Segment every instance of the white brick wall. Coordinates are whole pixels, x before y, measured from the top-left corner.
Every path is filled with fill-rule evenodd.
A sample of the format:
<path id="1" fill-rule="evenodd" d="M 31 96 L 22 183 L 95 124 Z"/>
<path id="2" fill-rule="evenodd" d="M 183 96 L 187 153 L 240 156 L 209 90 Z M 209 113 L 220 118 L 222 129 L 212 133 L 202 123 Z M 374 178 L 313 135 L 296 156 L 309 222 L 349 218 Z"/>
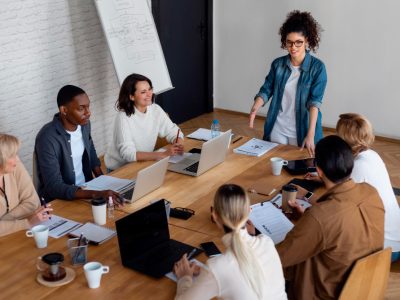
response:
<path id="1" fill-rule="evenodd" d="M 26 167 L 31 172 L 34 141 L 37 133 L 44 124 L 50 121 L 57 110 L 56 97 L 59 89 L 65 84 L 74 84 L 84 89 L 91 99 L 92 123 L 92 135 L 98 154 L 104 154 L 112 129 L 112 125 L 115 113 L 114 104 L 118 95 L 119 87 L 110 55 L 93 0 L 0 0 L 0 131 L 15 135 L 23 142 L 19 155 Z"/>

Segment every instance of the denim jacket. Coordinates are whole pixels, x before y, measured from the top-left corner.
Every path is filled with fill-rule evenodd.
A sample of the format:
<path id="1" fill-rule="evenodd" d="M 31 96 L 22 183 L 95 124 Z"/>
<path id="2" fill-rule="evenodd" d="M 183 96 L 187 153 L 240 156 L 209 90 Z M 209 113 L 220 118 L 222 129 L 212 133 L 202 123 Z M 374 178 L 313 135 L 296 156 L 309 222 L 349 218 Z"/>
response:
<path id="1" fill-rule="evenodd" d="M 44 197 L 47 203 L 56 198 L 68 200 L 73 200 L 76 191 L 79 187 L 75 185 L 75 177 L 70 140 L 70 134 L 65 131 L 57 112 L 54 116 L 53 121 L 45 125 L 39 132 L 36 138 L 35 145 L 35 152 L 37 163 L 37 170 L 40 184 L 38 193 L 40 197 Z M 90 134 L 91 130 L 90 123 L 86 125 L 81 126 L 83 142 L 84 142 L 84 152 L 82 158 L 82 167 L 86 182 L 94 178 L 92 171 L 101 164 L 99 160 Z"/>
<path id="2" fill-rule="evenodd" d="M 296 122 L 297 142 L 300 147 L 307 134 L 309 123 L 309 109 L 313 106 L 320 108 L 325 89 L 327 82 L 327 76 L 325 67 L 323 62 L 309 54 L 307 50 L 303 63 L 300 67 L 301 73 L 298 81 L 295 101 L 296 117 Z M 264 83 L 256 97 L 261 97 L 264 101 L 264 106 L 271 97 L 271 102 L 265 122 L 264 129 L 264 140 L 270 140 L 270 135 L 280 110 L 283 95 L 286 83 L 291 74 L 290 61 L 290 55 L 286 55 L 278 58 L 272 62 L 270 71 L 266 78 Z M 317 143 L 322 137 L 321 111 L 318 111 L 318 117 L 316 125 L 314 142 Z"/>

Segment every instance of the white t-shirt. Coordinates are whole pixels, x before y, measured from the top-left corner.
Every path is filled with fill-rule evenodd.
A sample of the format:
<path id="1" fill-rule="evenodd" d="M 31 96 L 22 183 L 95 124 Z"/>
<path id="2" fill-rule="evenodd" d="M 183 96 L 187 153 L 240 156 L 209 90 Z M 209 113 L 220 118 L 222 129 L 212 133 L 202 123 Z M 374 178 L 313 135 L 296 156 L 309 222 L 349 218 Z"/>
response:
<path id="1" fill-rule="evenodd" d="M 77 128 L 74 132 L 68 131 L 67 131 L 70 135 L 70 140 L 72 156 L 75 176 L 75 185 L 78 186 L 82 186 L 85 182 L 85 177 L 83 172 L 82 163 L 82 158 L 84 151 L 84 144 L 82 136 L 81 126 L 79 124 Z"/>
<path id="2" fill-rule="evenodd" d="M 385 234 L 384 247 L 392 247 L 392 251 L 396 252 L 400 251 L 400 209 L 396 198 L 393 191 L 388 173 L 384 163 L 378 154 L 374 151 L 369 149 L 358 154 L 355 159 L 354 166 L 351 177 L 356 182 L 366 182 L 375 188 L 378 192 L 383 202 L 385 213 Z"/>
<path id="3" fill-rule="evenodd" d="M 273 130 L 289 138 L 296 138 L 296 116 L 295 103 L 297 87 L 298 82 L 300 75 L 300 66 L 291 66 L 291 74 L 285 86 L 280 109 Z"/>

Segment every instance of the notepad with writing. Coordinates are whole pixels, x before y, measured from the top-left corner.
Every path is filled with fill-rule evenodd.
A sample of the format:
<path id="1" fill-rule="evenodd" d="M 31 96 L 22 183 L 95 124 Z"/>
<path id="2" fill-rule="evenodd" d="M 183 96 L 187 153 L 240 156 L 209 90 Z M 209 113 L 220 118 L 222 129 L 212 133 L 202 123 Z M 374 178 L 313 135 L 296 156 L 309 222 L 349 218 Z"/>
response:
<path id="1" fill-rule="evenodd" d="M 242 154 L 252 156 L 256 156 L 258 157 L 266 153 L 270 150 L 277 146 L 278 146 L 278 144 L 254 138 L 253 138 L 247 142 L 239 147 L 234 149 L 233 152 L 238 154 Z"/>
<path id="2" fill-rule="evenodd" d="M 284 240 L 287 234 L 294 226 L 292 222 L 277 208 L 270 202 L 263 202 L 251 206 L 252 209 L 250 215 L 250 219 L 256 228 L 262 233 L 268 235 L 272 239 L 275 244 L 277 244 Z"/>
<path id="3" fill-rule="evenodd" d="M 82 234 L 85 237 L 92 243 L 96 244 L 100 244 L 110 239 L 116 235 L 116 231 L 110 228 L 105 227 L 91 223 L 92 222 L 88 222 L 71 232 L 70 233 L 71 236 L 78 237 Z"/>

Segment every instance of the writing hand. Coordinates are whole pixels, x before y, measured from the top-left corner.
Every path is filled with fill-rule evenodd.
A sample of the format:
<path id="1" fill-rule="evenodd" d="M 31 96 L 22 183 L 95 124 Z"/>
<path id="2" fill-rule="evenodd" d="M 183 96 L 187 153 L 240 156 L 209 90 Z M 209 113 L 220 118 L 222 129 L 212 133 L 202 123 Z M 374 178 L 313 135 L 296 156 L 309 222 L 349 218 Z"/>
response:
<path id="1" fill-rule="evenodd" d="M 187 258 L 187 254 L 185 253 L 180 260 L 175 263 L 174 266 L 173 271 L 178 279 L 185 276 L 193 276 L 194 274 L 198 275 L 200 271 L 198 267 L 195 263 L 190 263 L 188 259 Z"/>
<path id="2" fill-rule="evenodd" d="M 47 207 L 42 207 L 44 206 L 39 207 L 31 216 L 27 218 L 30 225 L 33 226 L 46 221 L 53 215 L 49 214 L 48 213 L 54 210 L 51 208 L 51 204 L 47 204 Z"/>

